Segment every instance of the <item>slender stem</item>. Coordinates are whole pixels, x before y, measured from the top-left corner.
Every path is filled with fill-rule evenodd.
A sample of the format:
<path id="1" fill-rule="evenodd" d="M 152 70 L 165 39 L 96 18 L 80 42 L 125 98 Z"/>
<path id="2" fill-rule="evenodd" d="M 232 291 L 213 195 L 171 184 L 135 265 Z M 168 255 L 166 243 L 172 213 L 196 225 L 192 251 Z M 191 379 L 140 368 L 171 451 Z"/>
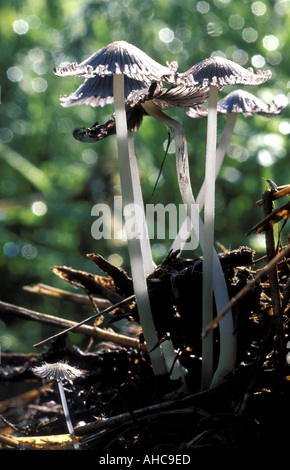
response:
<path id="1" fill-rule="evenodd" d="M 69 412 L 66 398 L 62 382 L 59 378 L 57 381 L 61 400 L 65 418 L 67 425 L 68 430 L 70 434 L 75 450 L 79 450 L 80 448 L 79 444 L 76 438 L 73 426 L 71 420 Z"/>
<path id="2" fill-rule="evenodd" d="M 156 267 L 156 265 L 153 260 L 148 231 L 144 207 L 142 192 L 139 177 L 135 177 L 133 180 L 133 184 L 134 200 L 136 205 L 141 209 L 140 211 L 141 219 L 140 223 L 143 236 L 141 236 L 140 243 L 143 254 L 145 275 L 148 275 L 152 273 Z M 135 153 L 133 135 L 130 131 L 128 134 L 129 150 L 131 166 L 133 174 L 138 175 L 139 173 L 137 161 Z"/>
<path id="3" fill-rule="evenodd" d="M 228 113 L 226 123 L 216 151 L 216 177 L 217 177 L 224 159 L 227 149 L 231 139 L 237 118 L 238 114 L 236 113 Z M 186 240 L 189 236 L 192 229 L 188 218 L 186 218 L 183 223 L 175 239 L 172 244 L 171 249 L 173 251 L 179 250 L 182 251 L 186 242 Z M 204 180 L 196 199 L 196 203 L 199 209 L 200 213 L 204 206 L 205 196 L 205 182 Z"/>
<path id="4" fill-rule="evenodd" d="M 134 288 L 139 316 L 154 372 L 157 376 L 167 373 L 167 370 L 160 346 L 155 347 L 158 343 L 158 338 L 152 315 L 146 280 L 144 265 L 144 252 L 141 247 L 140 234 L 140 226 L 137 226 L 138 236 L 132 236 L 127 233 L 128 245 Z M 116 123 L 116 129 L 118 149 L 119 165 L 126 228 L 128 229 L 128 216 L 125 209 L 135 202 L 134 187 L 134 178 L 139 178 L 139 175 L 133 175 L 130 156 L 127 125 L 126 118 L 124 92 L 124 75 L 114 74 L 114 96 Z M 138 223 L 137 216 L 134 223 Z"/>
<path id="5" fill-rule="evenodd" d="M 208 116 L 207 139 L 205 179 L 205 196 L 204 219 L 204 251 L 203 272 L 202 305 L 203 312 L 202 319 L 203 328 L 211 322 L 213 318 L 213 258 L 214 236 L 215 191 L 216 159 L 217 118 L 217 99 L 218 91 L 216 87 L 212 86 L 209 93 Z M 213 336 L 211 333 L 202 343 L 202 390 L 209 388 L 212 379 L 213 371 Z"/>
<path id="6" fill-rule="evenodd" d="M 153 102 L 148 102 L 142 105 L 148 113 L 161 122 L 165 124 L 174 131 L 176 147 L 176 161 L 178 181 L 182 199 L 188 210 L 188 218 L 197 212 L 192 211 L 192 206 L 196 204 L 192 192 L 190 180 L 186 139 L 181 124 L 163 113 Z M 224 319 L 224 322 L 220 324 L 220 357 L 218 367 L 215 376 L 215 385 L 223 380 L 224 376 L 233 370 L 235 359 L 235 346 L 233 333 L 234 329 L 231 311 Z M 213 279 L 213 285 L 216 307 L 218 312 L 222 310 L 228 303 L 229 299 L 227 287 L 220 261 L 214 248 L 212 245 L 214 274 Z M 204 225 L 199 215 L 197 225 L 196 220 L 191 220 L 192 225 L 196 236 L 199 240 L 201 248 L 204 253 Z"/>

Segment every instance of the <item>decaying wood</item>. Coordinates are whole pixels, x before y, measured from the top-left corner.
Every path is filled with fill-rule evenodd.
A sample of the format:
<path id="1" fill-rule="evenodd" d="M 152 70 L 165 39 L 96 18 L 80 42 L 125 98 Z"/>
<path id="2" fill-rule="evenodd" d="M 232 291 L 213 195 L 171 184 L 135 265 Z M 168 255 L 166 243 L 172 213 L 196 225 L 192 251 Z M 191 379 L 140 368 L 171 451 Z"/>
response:
<path id="1" fill-rule="evenodd" d="M 276 191 L 272 191 L 272 198 L 275 200 L 279 199 L 282 197 L 286 196 L 290 196 L 290 185 L 285 185 L 283 186 L 278 186 Z M 263 203 L 262 198 L 255 203 L 259 206 L 262 206 Z"/>
<path id="2" fill-rule="evenodd" d="M 0 435 L 0 442 L 7 448 L 14 448 L 30 450 L 69 450 L 72 446 L 72 442 L 70 434 L 62 434 L 64 435 L 46 436 L 17 437 L 5 435 Z M 78 441 L 81 442 L 81 438 L 77 438 Z"/>
<path id="3" fill-rule="evenodd" d="M 258 233 L 258 234 L 262 233 L 268 229 L 266 228 L 268 228 L 278 223 L 282 220 L 283 220 L 287 221 L 290 216 L 290 201 L 289 201 L 282 206 L 270 212 L 265 218 L 250 229 L 246 234 L 246 236 L 248 236 L 254 232 Z"/>
<path id="4" fill-rule="evenodd" d="M 277 344 L 280 350 L 281 358 L 282 361 L 283 345 L 283 329 L 282 306 L 282 296 L 279 288 L 278 271 L 277 264 L 275 264 L 268 274 L 270 287 L 270 295 L 272 302 L 274 317 L 274 322 L 277 338 Z M 276 255 L 276 250 L 274 232 L 272 224 L 268 224 L 265 229 L 266 247 L 268 264 Z M 262 194 L 263 212 L 266 218 L 274 212 L 274 206 L 272 196 L 272 191 L 267 190 Z M 288 218 L 290 215 L 290 204 L 289 207 L 289 213 Z M 278 211 L 281 212 L 281 207 Z"/>
<path id="5" fill-rule="evenodd" d="M 271 270 L 275 268 L 278 263 L 284 258 L 288 256 L 290 252 L 290 245 L 287 245 L 262 269 L 257 273 L 253 280 L 248 283 L 235 297 L 231 298 L 230 302 L 227 305 L 202 333 L 203 338 L 211 331 L 217 327 L 219 322 L 226 313 L 231 309 L 250 291 L 259 280 L 268 274 Z"/>
<path id="6" fill-rule="evenodd" d="M 118 267 L 117 267 L 110 263 L 104 258 L 100 255 L 91 254 L 87 254 L 88 258 L 95 262 L 95 263 L 103 272 L 107 273 L 110 278 L 114 280 L 114 285 L 126 296 L 131 296 L 134 292 L 133 287 L 133 283 L 132 279 L 128 277 L 124 270 Z"/>
<path id="7" fill-rule="evenodd" d="M 96 275 L 82 271 L 73 269 L 69 267 L 63 266 L 56 266 L 52 268 L 52 272 L 62 279 L 66 280 L 66 281 L 75 286 L 81 287 L 88 293 L 92 295 L 99 295 L 112 302 L 113 303 L 117 303 L 126 297 L 117 292 L 114 282 L 111 278 L 106 278 L 102 276 Z"/>

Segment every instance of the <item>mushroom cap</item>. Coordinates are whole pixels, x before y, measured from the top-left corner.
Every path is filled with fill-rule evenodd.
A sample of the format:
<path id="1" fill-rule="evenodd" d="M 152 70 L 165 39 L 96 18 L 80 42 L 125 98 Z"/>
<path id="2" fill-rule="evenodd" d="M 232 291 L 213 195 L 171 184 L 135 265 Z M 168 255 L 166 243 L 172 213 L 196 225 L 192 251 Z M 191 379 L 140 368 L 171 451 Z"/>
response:
<path id="1" fill-rule="evenodd" d="M 44 362 L 42 365 L 31 368 L 34 374 L 43 378 L 51 380 L 72 380 L 83 375 L 82 371 L 75 367 L 71 366 L 65 362 L 61 362 L 61 361 L 53 364 Z"/>
<path id="2" fill-rule="evenodd" d="M 96 76 L 85 80 L 76 91 L 67 96 L 60 97 L 60 100 L 63 107 L 68 107 L 85 104 L 94 107 L 102 107 L 106 105 L 114 103 L 113 90 L 113 75 L 104 78 L 100 76 Z M 139 90 L 144 88 L 144 82 L 125 76 L 124 79 L 124 95 L 126 100 L 132 91 Z"/>
<path id="3" fill-rule="evenodd" d="M 158 63 L 137 47 L 124 41 L 116 41 L 104 47 L 79 64 L 75 62 L 63 67 L 56 67 L 53 72 L 59 76 L 68 76 L 88 78 L 94 77 L 97 75 L 104 76 L 116 74 L 124 74 L 131 78 L 145 82 L 149 85 L 152 80 L 160 80 L 163 76 L 166 78 L 176 72 L 177 67 L 177 63 L 173 62 L 169 67 L 163 66 Z"/>
<path id="4" fill-rule="evenodd" d="M 285 106 L 277 106 L 274 102 L 271 106 L 265 103 L 254 95 L 246 91 L 238 89 L 230 93 L 224 98 L 217 103 L 217 114 L 241 113 L 245 116 L 260 115 L 266 117 L 272 117 L 281 114 L 285 110 Z M 206 106 L 197 105 L 195 106 L 186 108 L 186 113 L 189 117 L 196 118 L 200 118 L 207 117 L 208 111 Z"/>
<path id="5" fill-rule="evenodd" d="M 165 110 L 174 107 L 181 107 L 192 106 L 206 102 L 209 97 L 209 88 L 203 89 L 200 87 L 190 86 L 188 87 L 183 84 L 179 85 L 173 85 L 169 88 L 163 88 L 157 82 L 153 82 L 150 87 L 142 90 L 138 90 L 130 94 L 128 98 L 128 104 L 132 107 L 152 100 L 156 106 L 161 110 Z"/>
<path id="6" fill-rule="evenodd" d="M 243 90 L 237 90 L 230 93 L 218 103 L 217 109 L 219 114 L 236 113 L 241 113 L 245 116 L 251 116 L 254 114 L 261 115 L 266 117 L 270 117 L 281 114 L 284 110 L 286 106 L 277 106 L 274 102 L 271 106 L 265 103 L 254 95 L 250 93 Z"/>
<path id="7" fill-rule="evenodd" d="M 271 71 L 259 71 L 255 75 L 252 68 L 247 69 L 232 61 L 221 57 L 211 57 L 200 62 L 195 65 L 186 72 L 179 75 L 180 80 L 183 80 L 186 85 L 207 87 L 216 86 L 220 92 L 225 85 L 243 84 L 244 85 L 257 85 L 263 83 L 272 77 Z"/>
<path id="8" fill-rule="evenodd" d="M 186 113 L 189 117 L 197 119 L 200 118 L 206 118 L 208 115 L 208 109 L 206 106 L 202 105 L 194 105 L 196 106 L 186 107 L 185 110 Z"/>

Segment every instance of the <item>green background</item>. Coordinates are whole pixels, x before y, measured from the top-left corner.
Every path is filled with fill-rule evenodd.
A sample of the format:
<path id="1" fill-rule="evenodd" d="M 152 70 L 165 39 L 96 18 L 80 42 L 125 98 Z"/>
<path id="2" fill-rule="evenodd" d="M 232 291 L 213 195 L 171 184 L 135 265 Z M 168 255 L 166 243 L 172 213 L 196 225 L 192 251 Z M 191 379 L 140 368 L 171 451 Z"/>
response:
<path id="1" fill-rule="evenodd" d="M 23 286 L 40 282 L 67 289 L 74 289 L 51 273 L 51 266 L 64 265 L 98 274 L 94 264 L 85 257 L 87 253 L 98 253 L 116 264 L 120 263 L 130 273 L 126 245 L 109 240 L 95 241 L 91 235 L 93 205 L 100 202 L 112 204 L 114 196 L 120 193 L 116 139 L 115 135 L 95 144 L 80 143 L 71 136 L 74 127 L 88 127 L 97 121 L 104 123 L 113 112 L 113 107 L 93 108 L 84 105 L 68 108 L 60 106 L 59 97 L 74 92 L 82 79 L 55 77 L 52 71 L 55 66 L 75 61 L 80 62 L 102 47 L 116 40 L 124 40 L 140 48 L 161 64 L 177 59 L 180 71 L 185 71 L 196 63 L 215 54 L 235 61 L 246 67 L 272 70 L 272 79 L 261 86 L 246 88 L 269 104 L 277 97 L 285 101 L 289 93 L 290 43 L 290 2 L 286 0 L 268 1 L 229 0 L 201 1 L 155 0 L 87 1 L 67 0 L 3 0 L 0 5 L 1 64 L 0 71 L 1 96 L 0 115 L 0 263 L 0 300 L 54 315 L 79 320 L 92 314 L 92 310 L 25 292 Z M 264 236 L 246 238 L 245 233 L 262 218 L 262 211 L 255 204 L 267 186 L 265 179 L 270 178 L 280 185 L 289 183 L 289 143 L 290 123 L 288 108 L 282 115 L 271 119 L 260 117 L 246 118 L 239 116 L 229 150 L 216 184 L 216 206 L 215 239 L 229 250 L 246 244 L 257 250 L 257 257 L 265 253 Z M 151 195 L 164 154 L 167 138 L 167 128 L 147 116 L 134 138 L 145 203 L 181 203 L 177 184 L 174 152 L 169 152 L 159 183 L 152 199 Z M 167 114 L 182 121 L 188 144 L 193 191 L 196 196 L 204 178 L 205 160 L 206 120 L 191 120 L 182 109 L 171 109 Z M 2 351 L 26 352 L 33 350 L 32 344 L 53 333 L 55 329 L 7 317 L 0 318 L 0 343 Z M 155 261 L 159 262 L 165 257 L 171 243 L 157 241 L 152 243 Z M 223 128 L 225 117 L 218 117 L 219 136 Z M 184 252 L 185 257 L 193 257 L 200 253 Z M 73 334 L 74 343 L 83 339 Z M 225 88 L 220 97 L 232 90 Z"/>

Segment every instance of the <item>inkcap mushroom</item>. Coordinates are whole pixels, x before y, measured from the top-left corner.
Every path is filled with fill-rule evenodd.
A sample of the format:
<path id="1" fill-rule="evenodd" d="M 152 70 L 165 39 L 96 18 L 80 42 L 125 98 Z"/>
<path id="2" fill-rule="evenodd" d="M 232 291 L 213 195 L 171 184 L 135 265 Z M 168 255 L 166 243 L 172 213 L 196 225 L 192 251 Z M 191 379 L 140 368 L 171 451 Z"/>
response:
<path id="1" fill-rule="evenodd" d="M 83 375 L 82 371 L 75 367 L 71 366 L 65 362 L 49 363 L 44 362 L 40 366 L 36 366 L 32 368 L 32 372 L 43 379 L 52 380 L 56 381 L 58 386 L 60 396 L 66 422 L 68 430 L 72 440 L 73 445 L 75 450 L 79 450 L 80 448 L 79 444 L 76 438 L 70 415 L 62 381 L 66 380 L 71 382 L 75 379 Z"/>

